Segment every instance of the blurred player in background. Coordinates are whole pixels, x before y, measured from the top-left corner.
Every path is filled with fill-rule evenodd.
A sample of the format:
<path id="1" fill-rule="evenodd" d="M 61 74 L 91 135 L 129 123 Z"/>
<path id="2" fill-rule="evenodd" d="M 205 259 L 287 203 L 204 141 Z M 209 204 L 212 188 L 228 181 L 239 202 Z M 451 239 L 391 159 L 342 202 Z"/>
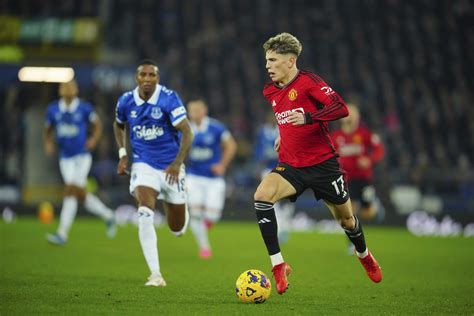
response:
<path id="1" fill-rule="evenodd" d="M 137 66 L 136 79 L 138 86 L 133 90 L 125 93 L 119 98 L 116 108 L 116 119 L 114 123 L 114 134 L 119 150 L 119 161 L 117 167 L 118 174 L 124 175 L 128 174 L 129 159 L 126 149 L 126 127 L 129 130 L 133 161 L 131 166 L 130 183 L 130 192 L 136 199 L 138 206 L 138 218 L 139 240 L 147 263 L 151 273 L 145 286 L 166 286 L 166 282 L 162 276 L 160 268 L 156 233 L 154 225 L 154 214 L 157 199 L 162 199 L 169 227 L 174 235 L 180 236 L 185 233 L 189 219 L 189 215 L 186 206 L 185 173 L 184 162 L 193 141 L 193 133 L 186 115 L 186 109 L 177 93 L 159 84 L 159 70 L 157 64 L 150 60 L 144 60 Z"/>
<path id="2" fill-rule="evenodd" d="M 380 140 L 379 136 L 371 131 L 360 123 L 360 114 L 357 106 L 353 104 L 348 104 L 349 115 L 341 120 L 341 128 L 330 134 L 339 155 L 338 160 L 347 176 L 349 189 L 354 210 L 363 220 L 372 220 L 377 214 L 378 209 L 377 207 L 378 201 L 373 184 L 373 166 L 384 157 L 384 147 Z M 354 254 L 350 245 L 348 254 Z"/>
<path id="3" fill-rule="evenodd" d="M 349 115 L 347 108 L 342 98 L 318 76 L 310 72 L 299 70 L 296 63 L 302 49 L 300 42 L 292 34 L 282 33 L 271 38 L 263 45 L 266 61 L 266 68 L 271 80 L 264 88 L 263 93 L 271 105 L 277 119 L 280 135 L 275 145 L 279 153 L 278 165 L 267 175 L 263 178 L 254 195 L 256 214 L 260 230 L 272 263 L 277 292 L 282 295 L 288 287 L 288 276 L 291 272 L 291 267 L 285 262 L 281 253 L 277 234 L 278 228 L 274 208 L 275 202 L 285 198 L 295 199 L 308 188 L 312 189 L 316 199 L 322 199 L 343 228 L 346 234 L 355 246 L 357 255 L 370 279 L 375 282 L 380 282 L 382 278 L 381 270 L 375 259 L 366 246 L 364 234 L 360 223 L 353 213 L 344 175 L 340 168 L 328 129 L 328 121 L 333 121 Z"/>
<path id="4" fill-rule="evenodd" d="M 221 218 L 226 196 L 226 186 L 224 176 L 229 165 L 236 153 L 237 147 L 236 142 L 226 127 L 220 122 L 208 116 L 208 108 L 203 99 L 196 99 L 188 102 L 188 114 L 195 137 L 186 165 L 187 171 L 188 202 L 191 218 L 191 227 L 199 247 L 199 256 L 204 259 L 210 258 L 212 254 L 211 246 L 209 241 L 208 230 Z"/>
<path id="5" fill-rule="evenodd" d="M 331 137 L 334 143 L 335 148 L 339 155 L 339 161 L 342 168 L 346 171 L 351 198 L 357 213 L 365 220 L 369 220 L 375 217 L 377 210 L 375 203 L 377 199 L 373 185 L 373 166 L 382 159 L 385 151 L 379 136 L 360 123 L 360 114 L 356 105 L 348 104 L 349 115 L 341 120 L 341 128 L 331 133 Z"/>
<path id="6" fill-rule="evenodd" d="M 51 156 L 55 152 L 56 144 L 59 150 L 59 164 L 62 177 L 65 184 L 64 195 L 59 225 L 56 233 L 47 235 L 48 242 L 59 245 L 64 245 L 67 241 L 69 232 L 76 215 L 78 207 L 78 202 L 83 202 L 87 211 L 102 218 L 107 223 L 107 236 L 112 237 L 117 233 L 113 211 L 103 204 L 99 198 L 85 190 L 88 175 L 92 162 L 90 151 L 94 150 L 102 134 L 102 125 L 98 116 L 94 111 L 91 104 L 78 98 L 79 89 L 75 80 L 59 84 L 59 94 L 61 98 L 48 106 L 44 131 L 43 133 L 44 149 L 47 155 Z M 88 132 L 88 126 L 92 127 L 90 136 Z"/>
<path id="7" fill-rule="evenodd" d="M 278 160 L 278 154 L 274 144 L 279 135 L 278 127 L 276 124 L 275 116 L 273 112 L 269 112 L 266 117 L 266 121 L 257 131 L 257 135 L 256 142 L 254 146 L 254 157 L 258 164 L 258 169 L 260 177 L 263 179 L 271 170 L 277 166 Z M 280 243 L 284 243 L 288 241 L 295 207 L 294 203 L 287 201 L 281 201 L 274 204 L 275 213 L 278 224 L 278 238 Z"/>

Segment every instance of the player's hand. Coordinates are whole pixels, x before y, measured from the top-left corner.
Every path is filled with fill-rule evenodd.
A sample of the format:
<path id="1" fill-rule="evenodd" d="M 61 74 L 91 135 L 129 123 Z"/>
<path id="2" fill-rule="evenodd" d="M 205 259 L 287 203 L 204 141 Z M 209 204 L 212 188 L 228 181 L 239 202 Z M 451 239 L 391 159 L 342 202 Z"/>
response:
<path id="1" fill-rule="evenodd" d="M 279 152 L 280 148 L 280 143 L 281 139 L 279 135 L 275 140 L 274 145 L 274 150 L 277 152 Z"/>
<path id="2" fill-rule="evenodd" d="M 165 169 L 166 179 L 166 181 L 171 185 L 178 182 L 179 176 L 180 171 L 182 163 L 174 161 Z"/>
<path id="3" fill-rule="evenodd" d="M 52 156 L 54 154 L 55 150 L 55 146 L 54 141 L 50 139 L 46 139 L 44 142 L 44 150 L 47 156 Z"/>
<path id="4" fill-rule="evenodd" d="M 211 171 L 212 171 L 214 175 L 219 176 L 223 176 L 225 173 L 226 169 L 223 164 L 218 163 L 218 164 L 211 165 Z"/>
<path id="5" fill-rule="evenodd" d="M 86 148 L 90 151 L 94 150 L 96 148 L 97 144 L 97 140 L 93 137 L 92 137 L 88 139 L 87 138 L 86 144 Z"/>
<path id="6" fill-rule="evenodd" d="M 293 111 L 289 114 L 288 118 L 288 122 L 291 123 L 293 124 L 291 125 L 304 125 L 305 123 L 305 118 L 304 113 Z"/>
<path id="7" fill-rule="evenodd" d="M 117 173 L 120 175 L 128 175 L 129 173 L 128 169 L 127 171 L 128 163 L 128 156 L 123 156 L 119 161 L 117 167 Z"/>
<path id="8" fill-rule="evenodd" d="M 357 162 L 357 166 L 361 169 L 366 169 L 371 167 L 372 163 L 369 157 L 365 156 L 362 156 L 358 158 Z"/>

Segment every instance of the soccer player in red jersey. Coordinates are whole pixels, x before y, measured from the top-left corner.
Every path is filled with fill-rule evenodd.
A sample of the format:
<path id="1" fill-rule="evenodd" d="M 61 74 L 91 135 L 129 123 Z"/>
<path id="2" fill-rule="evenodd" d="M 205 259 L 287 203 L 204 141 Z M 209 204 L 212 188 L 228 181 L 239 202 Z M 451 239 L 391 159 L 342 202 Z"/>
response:
<path id="1" fill-rule="evenodd" d="M 291 272 L 291 266 L 283 260 L 277 235 L 278 229 L 273 204 L 287 197 L 293 201 L 308 188 L 312 189 L 316 199 L 323 199 L 354 245 L 358 257 L 372 281 L 380 282 L 382 278 L 380 267 L 366 246 L 365 238 L 359 221 L 353 214 L 346 181 L 337 161 L 337 156 L 328 131 L 328 122 L 339 119 L 348 115 L 347 107 L 341 97 L 318 76 L 310 72 L 299 70 L 296 65 L 297 59 L 302 49 L 302 45 L 296 37 L 287 33 L 281 33 L 267 40 L 263 46 L 266 60 L 266 68 L 272 82 L 265 85 L 263 92 L 274 110 L 281 136 L 275 143 L 275 149 L 279 152 L 278 165 L 267 175 L 263 178 L 254 195 L 256 214 L 260 230 L 272 262 L 272 269 L 276 284 L 277 292 L 282 295 L 288 287 L 288 276 Z"/>
<path id="2" fill-rule="evenodd" d="M 331 133 L 331 137 L 339 156 L 338 160 L 342 168 L 346 173 L 352 201 L 359 215 L 365 220 L 373 219 L 376 214 L 375 200 L 376 200 L 375 190 L 373 186 L 373 168 L 375 164 L 383 158 L 385 150 L 383 145 L 380 140 L 379 136 L 360 123 L 360 114 L 356 105 L 352 104 L 348 104 L 349 115 L 341 120 L 341 128 Z"/>

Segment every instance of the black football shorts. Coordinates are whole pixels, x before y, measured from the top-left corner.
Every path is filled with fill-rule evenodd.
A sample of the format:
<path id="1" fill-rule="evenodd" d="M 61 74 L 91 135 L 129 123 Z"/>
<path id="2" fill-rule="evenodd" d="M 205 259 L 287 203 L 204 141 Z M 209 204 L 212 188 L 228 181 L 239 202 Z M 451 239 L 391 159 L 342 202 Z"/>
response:
<path id="1" fill-rule="evenodd" d="M 322 199 L 337 205 L 345 203 L 349 198 L 348 188 L 344 171 L 340 167 L 337 158 L 333 157 L 323 162 L 309 167 L 296 168 L 283 163 L 280 163 L 271 171 L 279 174 L 289 182 L 296 190 L 296 194 L 288 198 L 293 202 L 296 201 L 297 197 L 303 193 L 306 189 L 311 188 L 316 199 Z"/>

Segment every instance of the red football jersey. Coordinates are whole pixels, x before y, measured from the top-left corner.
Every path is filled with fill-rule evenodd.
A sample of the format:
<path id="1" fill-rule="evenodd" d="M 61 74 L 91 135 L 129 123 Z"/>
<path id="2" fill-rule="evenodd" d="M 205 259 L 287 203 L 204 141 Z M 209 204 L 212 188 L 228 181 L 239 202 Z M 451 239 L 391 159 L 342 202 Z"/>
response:
<path id="1" fill-rule="evenodd" d="M 378 135 L 372 133 L 368 128 L 359 125 L 357 129 L 351 133 L 347 134 L 340 129 L 335 131 L 331 134 L 335 147 L 339 154 L 339 161 L 342 167 L 346 172 L 348 179 L 364 179 L 371 180 L 373 176 L 373 165 L 383 157 L 384 153 L 384 148 L 378 136 Z M 361 168 L 357 162 L 359 158 L 364 156 L 368 157 L 371 161 L 371 166 L 368 168 Z"/>
<path id="2" fill-rule="evenodd" d="M 318 76 L 313 73 L 305 71 L 299 71 L 296 77 L 285 86 L 280 87 L 272 82 L 265 85 L 263 93 L 272 106 L 277 120 L 281 138 L 279 156 L 279 161 L 294 167 L 305 167 L 319 164 L 336 155 L 328 130 L 328 121 L 336 120 L 348 115 L 347 107 L 342 98 Z M 288 116 L 294 110 L 302 113 L 310 112 L 315 123 L 295 126 L 288 122 Z"/>

